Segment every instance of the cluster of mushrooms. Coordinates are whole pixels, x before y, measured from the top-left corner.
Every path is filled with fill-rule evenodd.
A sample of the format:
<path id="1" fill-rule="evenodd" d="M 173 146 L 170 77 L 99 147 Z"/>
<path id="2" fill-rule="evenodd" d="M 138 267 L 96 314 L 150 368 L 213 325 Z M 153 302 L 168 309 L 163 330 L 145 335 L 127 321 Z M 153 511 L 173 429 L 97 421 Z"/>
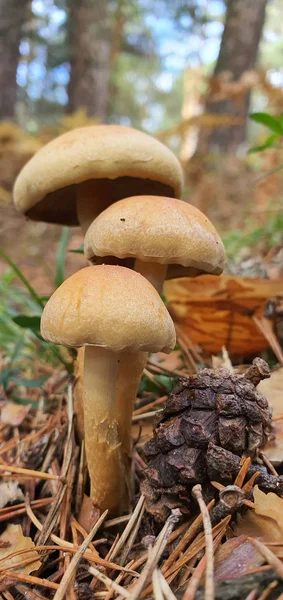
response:
<path id="1" fill-rule="evenodd" d="M 148 352 L 171 352 L 176 342 L 174 324 L 160 296 L 165 279 L 209 273 L 222 273 L 225 257 L 223 244 L 212 224 L 198 209 L 178 199 L 182 191 L 182 172 L 179 162 L 169 149 L 151 136 L 131 128 L 111 125 L 97 125 L 73 130 L 48 143 L 26 164 L 15 183 L 14 200 L 17 209 L 32 219 L 64 225 L 80 225 L 85 237 L 84 249 L 89 265 L 69 277 L 54 293 L 45 306 L 41 321 L 41 333 L 44 339 L 64 346 L 83 349 L 84 372 L 83 414 L 85 446 L 93 502 L 101 511 L 108 509 L 110 515 L 117 515 L 129 510 L 131 496 L 131 465 L 132 447 L 131 432 L 132 410 Z"/>

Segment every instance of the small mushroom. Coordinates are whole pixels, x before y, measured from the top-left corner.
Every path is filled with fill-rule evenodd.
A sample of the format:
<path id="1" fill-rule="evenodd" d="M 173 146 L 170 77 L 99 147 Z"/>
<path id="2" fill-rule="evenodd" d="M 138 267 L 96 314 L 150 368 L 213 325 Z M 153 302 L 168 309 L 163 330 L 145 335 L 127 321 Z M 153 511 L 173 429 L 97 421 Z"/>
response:
<path id="1" fill-rule="evenodd" d="M 86 230 L 96 216 L 109 205 L 122 198 L 137 194 L 167 195 L 176 197 L 180 194 L 182 186 L 182 170 L 179 162 L 173 153 L 163 144 L 149 135 L 135 129 L 118 125 L 99 125 L 75 129 L 54 139 L 38 151 L 24 167 L 17 178 L 14 189 L 14 202 L 17 209 L 32 219 L 67 225 L 81 225 L 82 231 Z"/>
<path id="2" fill-rule="evenodd" d="M 225 252 L 223 244 L 213 225 L 203 213 L 193 206 L 180 200 L 171 198 L 154 196 L 137 196 L 123 199 L 103 211 L 91 224 L 85 236 L 85 254 L 88 260 L 94 263 L 98 260 L 112 259 L 114 256 L 122 262 L 127 260 L 127 266 L 131 266 L 146 277 L 160 293 L 165 279 L 187 276 L 191 277 L 205 273 L 220 274 L 223 270 L 225 259 Z"/>
<path id="3" fill-rule="evenodd" d="M 85 448 L 91 483 L 91 496 L 94 503 L 102 510 L 108 509 L 110 514 L 118 514 L 129 509 L 130 471 L 130 463 L 121 448 L 120 429 L 121 418 L 116 400 L 116 390 L 119 360 L 122 353 L 127 352 L 129 361 L 139 352 L 157 351 L 170 352 L 175 346 L 175 330 L 171 317 L 156 291 L 146 279 L 139 274 L 124 267 L 107 265 L 83 268 L 67 279 L 54 293 L 45 306 L 41 321 L 41 331 L 43 338 L 54 343 L 74 347 L 85 346 L 84 381 Z M 131 423 L 132 406 L 127 406 L 124 421 L 124 427 L 129 428 Z"/>

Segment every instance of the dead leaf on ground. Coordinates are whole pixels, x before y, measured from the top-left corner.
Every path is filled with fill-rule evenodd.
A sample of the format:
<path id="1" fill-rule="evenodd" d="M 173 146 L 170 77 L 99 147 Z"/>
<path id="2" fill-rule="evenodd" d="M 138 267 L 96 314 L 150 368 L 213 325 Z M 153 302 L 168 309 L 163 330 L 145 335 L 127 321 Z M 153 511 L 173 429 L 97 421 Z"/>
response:
<path id="1" fill-rule="evenodd" d="M 23 573 L 27 575 L 39 569 L 42 563 L 39 559 L 39 555 L 35 549 L 35 545 L 30 537 L 25 537 L 23 534 L 21 525 L 10 524 L 0 537 L 0 542 L 2 546 L 0 549 L 0 567 L 10 568 L 17 563 L 25 559 L 33 559 L 33 562 L 25 566 L 12 569 L 18 572 Z M 22 550 L 31 550 L 12 558 L 4 559 L 13 553 Z"/>
<path id="2" fill-rule="evenodd" d="M 254 496 L 255 510 L 249 509 L 240 520 L 238 524 L 233 528 L 236 535 L 243 535 L 262 538 L 264 543 L 273 542 L 282 542 L 282 547 L 273 547 L 272 550 L 276 555 L 283 558 L 283 499 L 272 493 L 266 494 L 259 490 L 258 486 L 254 487 Z"/>
<path id="3" fill-rule="evenodd" d="M 270 297 L 282 292 L 282 282 L 273 281 L 257 278 L 253 279 L 229 275 L 202 275 L 195 278 L 185 278 L 166 281 L 164 287 L 164 292 L 167 302 L 167 306 L 173 319 L 190 338 L 193 344 L 197 344 L 204 350 L 212 354 L 218 354 L 224 345 L 231 355 L 249 356 L 260 352 L 269 347 L 268 342 L 253 321 L 252 316 L 262 316 L 266 302 Z"/>
<path id="4" fill-rule="evenodd" d="M 142 420 L 142 414 L 141 417 L 141 421 L 136 423 L 132 424 L 132 436 L 136 443 L 138 449 L 142 448 L 147 441 L 152 438 L 153 432 L 153 419 L 146 419 Z"/>
<path id="5" fill-rule="evenodd" d="M 12 426 L 16 427 L 20 425 L 26 417 L 32 405 L 30 404 L 26 405 L 22 405 L 11 401 L 8 401 L 3 407 L 1 411 L 1 415 L 0 419 L 1 423 Z"/>
<path id="6" fill-rule="evenodd" d="M 269 441 L 264 448 L 264 452 L 269 460 L 275 467 L 281 464 L 283 460 L 283 419 L 273 423 L 272 437 Z"/>
<path id="7" fill-rule="evenodd" d="M 273 417 L 283 414 L 283 369 L 282 367 L 272 373 L 270 378 L 263 381 L 258 385 L 258 390 L 266 396 L 273 410 Z M 273 426 L 272 438 L 264 448 L 264 452 L 273 465 L 278 466 L 283 460 L 283 419 L 278 421 L 274 421 Z"/>
<path id="8" fill-rule="evenodd" d="M 100 511 L 93 505 L 91 498 L 86 495 L 84 495 L 82 504 L 78 519 L 79 524 L 83 527 L 86 532 L 89 533 L 98 519 L 100 515 Z"/>
<path id="9" fill-rule="evenodd" d="M 257 389 L 263 394 L 265 395 L 273 409 L 273 417 L 279 415 L 283 414 L 283 368 L 280 368 L 275 371 L 273 371 L 270 378 L 260 382 Z"/>
<path id="10" fill-rule="evenodd" d="M 184 366 L 183 358 L 182 355 L 182 351 L 177 350 L 170 353 L 171 354 L 166 354 L 161 352 L 155 353 L 151 355 L 151 361 L 157 363 L 155 364 L 159 364 L 163 368 L 172 371 L 176 370 L 174 369 L 181 370 Z"/>
<path id="11" fill-rule="evenodd" d="M 5 507 L 8 503 L 12 504 L 18 501 L 24 501 L 24 496 L 22 491 L 19 487 L 18 483 L 15 481 L 2 481 L 0 484 L 0 509 Z"/>
<path id="12" fill-rule="evenodd" d="M 251 542 L 249 542 L 246 535 L 242 535 L 230 539 L 220 546 L 219 547 L 215 555 L 215 579 L 219 582 L 240 577 L 245 573 L 256 568 L 264 563 L 264 559 L 261 554 L 257 552 L 255 548 Z"/>

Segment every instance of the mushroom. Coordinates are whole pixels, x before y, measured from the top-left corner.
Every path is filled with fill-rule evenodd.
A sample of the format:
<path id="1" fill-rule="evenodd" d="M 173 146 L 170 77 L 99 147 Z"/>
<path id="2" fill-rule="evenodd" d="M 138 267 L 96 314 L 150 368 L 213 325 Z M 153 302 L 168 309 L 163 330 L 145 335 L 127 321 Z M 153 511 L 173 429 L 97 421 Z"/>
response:
<path id="1" fill-rule="evenodd" d="M 148 196 L 136 196 L 123 199 L 104 210 L 93 222 L 85 234 L 85 254 L 88 260 L 95 263 L 98 257 L 104 260 L 113 257 L 125 261 L 149 280 L 160 294 L 165 279 L 187 276 L 191 277 L 205 273 L 220 274 L 223 270 L 225 259 L 225 251 L 221 240 L 214 227 L 205 215 L 195 207 L 181 200 L 166 197 Z"/>
<path id="2" fill-rule="evenodd" d="M 74 347 L 85 346 L 84 381 L 85 448 L 91 483 L 91 496 L 94 503 L 101 510 L 108 509 L 110 514 L 118 514 L 129 509 L 129 493 L 130 465 L 121 449 L 121 441 L 119 431 L 120 415 L 116 400 L 116 392 L 118 365 L 121 356 L 127 351 L 128 362 L 139 352 L 158 351 L 170 352 L 175 346 L 175 331 L 171 317 L 156 291 L 146 279 L 139 274 L 124 267 L 108 265 L 98 265 L 84 268 L 70 277 L 55 291 L 44 308 L 41 321 L 41 333 L 43 338 L 54 343 Z M 128 413 L 124 415 L 124 427 L 129 428 L 131 424 L 132 407 L 127 407 Z"/>
<path id="3" fill-rule="evenodd" d="M 16 208 L 32 219 L 67 225 L 81 225 L 82 231 L 86 230 L 96 216 L 109 205 L 125 197 L 138 194 L 166 195 L 176 197 L 180 194 L 182 186 L 182 173 L 180 163 L 172 152 L 158 140 L 138 130 L 118 125 L 99 125 L 75 129 L 56 138 L 40 149 L 21 171 L 14 186 L 14 201 Z"/>
<path id="4" fill-rule="evenodd" d="M 56 138 L 39 150 L 20 172 L 14 187 L 14 201 L 16 208 L 32 219 L 67 225 L 80 225 L 84 233 L 96 216 L 109 205 L 126 196 L 148 193 L 179 196 L 182 186 L 182 173 L 180 163 L 172 152 L 155 138 L 135 129 L 117 125 L 98 125 L 75 129 Z M 74 390 L 74 400 L 80 438 L 83 431 L 83 418 L 80 399 L 80 386 Z M 123 385 L 123 373 L 127 368 L 127 359 L 123 356 L 120 363 L 121 373 L 119 380 L 119 390 Z M 139 376 L 132 363 L 132 375 L 134 379 L 128 387 L 137 388 Z M 78 371 L 82 359 L 80 354 L 77 361 Z M 138 366 L 142 357 L 137 357 Z M 104 259 L 106 263 L 112 261 Z"/>

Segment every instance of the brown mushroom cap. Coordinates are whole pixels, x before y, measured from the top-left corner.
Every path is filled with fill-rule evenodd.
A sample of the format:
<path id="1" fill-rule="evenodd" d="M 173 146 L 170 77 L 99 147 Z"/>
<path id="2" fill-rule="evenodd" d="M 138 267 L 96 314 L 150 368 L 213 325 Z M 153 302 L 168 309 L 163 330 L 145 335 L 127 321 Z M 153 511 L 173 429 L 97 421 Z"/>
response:
<path id="1" fill-rule="evenodd" d="M 125 351 L 157 351 L 170 352 L 174 347 L 176 339 L 174 324 L 164 304 L 151 284 L 141 275 L 124 267 L 108 265 L 85 267 L 71 276 L 56 290 L 47 303 L 44 309 L 41 320 L 41 333 L 44 339 L 65 346 L 75 347 L 92 345 L 104 347 L 116 352 Z"/>
<path id="2" fill-rule="evenodd" d="M 174 154 L 159 141 L 147 134 L 132 128 L 116 125 L 100 125 L 75 129 L 53 140 L 37 152 L 34 156 L 24 167 L 17 178 L 14 189 L 14 202 L 18 210 L 33 219 L 69 225 L 78 225 L 76 206 L 76 184 L 95 179 L 110 199 L 109 204 L 122 198 L 140 193 L 162 194 L 175 197 L 179 196 L 182 188 L 182 173 L 180 164 Z"/>
<path id="3" fill-rule="evenodd" d="M 183 201 L 171 198 L 152 196 L 137 196 L 123 199 L 112 205 L 101 213 L 93 222 L 87 231 L 85 238 L 85 254 L 88 260 L 95 263 L 96 257 L 116 257 L 125 261 L 126 266 L 133 266 L 128 259 L 138 259 L 145 262 L 168 264 L 167 279 L 184 276 L 193 276 L 203 273 L 220 274 L 223 270 L 225 259 L 225 251 L 221 240 L 214 227 L 205 215 L 195 207 Z"/>

